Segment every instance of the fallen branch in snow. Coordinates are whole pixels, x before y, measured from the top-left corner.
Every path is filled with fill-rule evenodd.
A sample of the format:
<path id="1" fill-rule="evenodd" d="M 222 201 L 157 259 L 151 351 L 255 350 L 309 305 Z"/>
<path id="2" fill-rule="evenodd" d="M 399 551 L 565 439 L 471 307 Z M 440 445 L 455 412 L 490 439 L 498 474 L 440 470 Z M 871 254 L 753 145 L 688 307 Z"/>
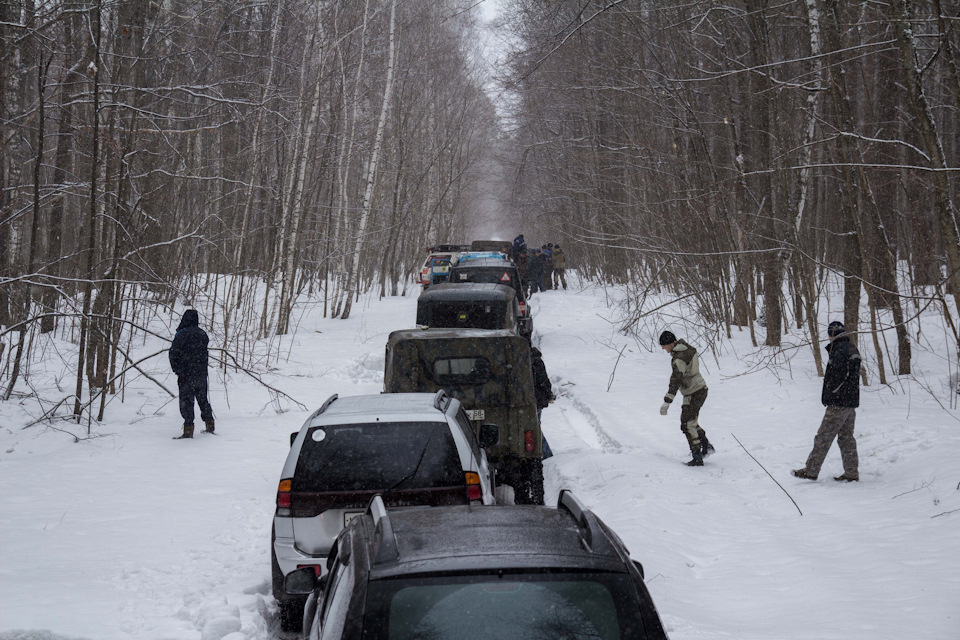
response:
<path id="1" fill-rule="evenodd" d="M 792 497 L 786 490 L 767 470 L 744 446 L 735 435 L 731 431 L 731 436 L 736 440 L 741 447 L 767 474 L 775 482 L 794 504 L 801 516 L 803 515 L 798 505 Z"/>
<path id="2" fill-rule="evenodd" d="M 928 487 L 932 484 L 933 480 L 929 482 L 923 482 L 921 486 L 909 491 L 896 495 L 891 498 L 892 499 L 918 491 Z"/>
<path id="3" fill-rule="evenodd" d="M 211 349 L 211 351 L 218 351 L 231 360 L 232 360 L 232 365 L 236 370 L 245 374 L 250 377 L 276 395 L 276 397 L 282 397 L 287 399 L 297 405 L 303 410 L 307 410 L 308 407 L 291 396 L 270 385 L 261 378 L 257 373 L 242 366 L 232 353 L 224 349 L 215 350 Z M 227 363 L 223 360 L 213 355 L 210 357 L 223 365 Z"/>
<path id="4" fill-rule="evenodd" d="M 616 368 L 619 362 L 622 357 L 623 352 L 626 348 L 625 344 L 621 349 L 616 360 L 608 381 L 607 392 L 609 392 L 612 385 L 614 381 Z"/>
<path id="5" fill-rule="evenodd" d="M 931 516 L 931 519 L 941 516 L 953 513 L 960 511 L 960 509 L 956 509 L 949 511 L 940 513 L 933 516 Z"/>

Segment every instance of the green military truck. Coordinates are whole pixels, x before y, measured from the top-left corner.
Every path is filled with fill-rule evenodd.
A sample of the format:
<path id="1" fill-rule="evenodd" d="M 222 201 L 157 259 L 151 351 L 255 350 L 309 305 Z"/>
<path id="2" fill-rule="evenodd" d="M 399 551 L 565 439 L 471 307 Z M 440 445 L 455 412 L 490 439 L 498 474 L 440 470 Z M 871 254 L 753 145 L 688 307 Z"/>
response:
<path id="1" fill-rule="evenodd" d="M 384 390 L 388 393 L 413 392 L 433 392 L 443 389 L 461 402 L 477 434 L 482 424 L 497 424 L 500 436 L 498 444 L 486 448 L 487 457 L 497 469 L 497 483 L 513 486 L 516 504 L 543 504 L 542 434 L 537 416 L 529 342 L 514 331 L 473 329 L 415 329 L 394 331 L 390 334 L 386 348 Z"/>

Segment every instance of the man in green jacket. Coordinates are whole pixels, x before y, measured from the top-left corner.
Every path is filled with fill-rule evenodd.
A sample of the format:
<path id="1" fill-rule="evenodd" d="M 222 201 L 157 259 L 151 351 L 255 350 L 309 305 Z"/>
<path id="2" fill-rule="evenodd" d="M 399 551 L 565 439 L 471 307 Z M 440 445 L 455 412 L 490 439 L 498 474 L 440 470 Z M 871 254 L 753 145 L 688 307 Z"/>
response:
<path id="1" fill-rule="evenodd" d="M 703 457 L 714 452 L 714 448 L 708 441 L 704 430 L 699 426 L 698 419 L 700 410 L 705 402 L 708 392 L 707 384 L 699 371 L 699 357 L 695 348 L 682 340 L 678 340 L 672 332 L 664 331 L 659 338 L 660 347 L 671 356 L 671 374 L 668 391 L 664 398 L 664 402 L 660 409 L 661 415 L 667 415 L 670 406 L 679 390 L 683 397 L 681 412 L 681 429 L 688 441 L 692 456 L 687 466 L 703 466 Z"/>

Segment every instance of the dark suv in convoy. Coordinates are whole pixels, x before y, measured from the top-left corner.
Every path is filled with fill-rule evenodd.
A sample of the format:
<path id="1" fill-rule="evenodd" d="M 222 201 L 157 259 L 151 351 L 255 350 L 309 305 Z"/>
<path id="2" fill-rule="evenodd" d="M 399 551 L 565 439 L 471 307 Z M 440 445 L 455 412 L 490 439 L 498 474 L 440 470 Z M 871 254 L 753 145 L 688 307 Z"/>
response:
<path id="1" fill-rule="evenodd" d="M 314 640 L 460 640 L 477 637 L 493 640 L 575 639 L 580 640 L 665 640 L 667 636 L 643 579 L 643 571 L 615 533 L 567 491 L 561 491 L 557 507 L 428 507 L 385 510 L 382 500 L 374 498 L 365 514 L 353 520 L 340 536 L 328 560 L 328 573 L 321 580 L 310 570 L 297 570 L 288 576 L 284 587 L 295 595 L 309 595 L 304 614 L 304 635 Z"/>
<path id="2" fill-rule="evenodd" d="M 304 598 L 290 596 L 283 589 L 283 576 L 300 567 L 309 567 L 319 575 L 337 535 L 351 519 L 362 514 L 373 495 L 381 495 L 388 506 L 423 505 L 494 504 L 494 475 L 485 453 L 459 401 L 441 391 L 434 393 L 378 394 L 329 399 L 308 418 L 300 430 L 291 434 L 291 447 L 280 476 L 272 534 L 271 556 L 273 589 L 284 630 L 299 629 Z M 488 425 L 480 434 L 484 446 L 493 446 L 499 438 L 496 428 Z"/>
<path id="3" fill-rule="evenodd" d="M 503 329 L 520 334 L 522 317 L 517 297 L 512 288 L 504 287 L 493 284 L 463 284 L 445 283 L 432 286 L 418 297 L 416 323 L 421 326 L 432 328 L 458 328 Z"/>
<path id="4" fill-rule="evenodd" d="M 490 283 L 512 288 L 516 295 L 521 314 L 520 333 L 528 337 L 532 334 L 533 325 L 531 312 L 525 296 L 525 288 L 517 267 L 512 261 L 508 261 L 496 259 L 479 259 L 458 263 L 451 267 L 449 274 L 449 282 L 453 284 L 470 283 Z"/>

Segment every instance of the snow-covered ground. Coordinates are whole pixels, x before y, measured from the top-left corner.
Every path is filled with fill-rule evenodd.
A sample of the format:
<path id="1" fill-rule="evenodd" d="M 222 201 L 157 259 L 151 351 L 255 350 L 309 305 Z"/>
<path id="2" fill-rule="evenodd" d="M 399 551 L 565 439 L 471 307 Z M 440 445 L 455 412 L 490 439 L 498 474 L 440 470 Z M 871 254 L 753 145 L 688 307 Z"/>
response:
<path id="1" fill-rule="evenodd" d="M 538 341 L 559 397 L 544 413 L 544 429 L 556 455 L 546 463 L 548 502 L 569 487 L 617 531 L 646 570 L 647 582 L 672 639 L 960 639 L 960 422 L 958 412 L 943 408 L 923 387 L 937 390 L 945 406 L 950 374 L 946 363 L 927 348 L 914 351 L 917 379 L 863 388 L 857 428 L 861 483 L 840 485 L 830 478 L 842 471 L 835 446 L 817 482 L 800 481 L 788 473 L 804 463 L 822 414 L 820 385 L 809 349 L 799 349 L 789 365 L 754 368 L 758 355 L 744 331 L 701 360 L 711 392 L 700 419 L 717 451 L 702 468 L 690 468 L 677 405 L 666 418 L 658 414 L 669 373 L 669 358 L 656 347 L 619 334 L 606 301 L 612 292 L 590 287 L 540 293 L 533 300 Z M 0 637 L 4 640 L 119 639 L 235 640 L 279 637 L 269 585 L 269 541 L 276 486 L 289 441 L 308 413 L 289 402 L 273 402 L 268 391 L 246 376 L 217 374 L 211 380 L 218 435 L 175 442 L 181 422 L 175 401 L 144 377 L 134 380 L 108 408 L 105 422 L 91 425 L 95 438 L 80 441 L 42 425 L 26 427 L 42 410 L 34 397 L 0 404 Z M 364 300 L 348 321 L 325 320 L 308 311 L 266 380 L 313 410 L 329 395 L 377 393 L 381 390 L 384 343 L 390 330 L 413 326 L 415 299 Z M 33 363 L 34 382 L 45 397 L 67 396 L 72 375 Z M 147 369 L 170 388 L 176 388 L 163 356 L 147 362 Z M 785 487 L 803 513 L 745 451 L 736 439 Z M 164 346 L 150 341 L 135 350 L 146 355 Z M 85 437 L 86 427 L 57 423 Z M 46 346 L 48 353 L 69 348 L 59 343 Z"/>

